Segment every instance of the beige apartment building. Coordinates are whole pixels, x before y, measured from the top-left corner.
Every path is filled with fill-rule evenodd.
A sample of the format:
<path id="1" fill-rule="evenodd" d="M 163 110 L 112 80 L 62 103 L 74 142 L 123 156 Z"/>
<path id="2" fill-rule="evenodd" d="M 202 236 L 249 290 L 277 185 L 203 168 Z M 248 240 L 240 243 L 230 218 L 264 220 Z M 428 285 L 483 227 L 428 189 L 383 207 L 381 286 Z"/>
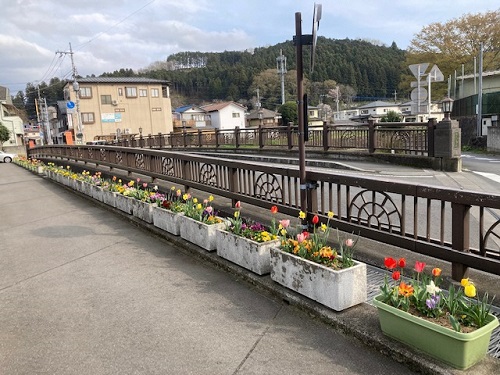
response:
<path id="1" fill-rule="evenodd" d="M 168 81 L 137 77 L 94 77 L 77 79 L 78 85 L 70 81 L 65 87 L 65 94 L 68 125 L 67 129 L 72 130 L 76 143 L 84 143 L 98 139 L 104 139 L 129 136 L 146 136 L 150 134 L 169 133 L 173 131 L 172 113 Z"/>

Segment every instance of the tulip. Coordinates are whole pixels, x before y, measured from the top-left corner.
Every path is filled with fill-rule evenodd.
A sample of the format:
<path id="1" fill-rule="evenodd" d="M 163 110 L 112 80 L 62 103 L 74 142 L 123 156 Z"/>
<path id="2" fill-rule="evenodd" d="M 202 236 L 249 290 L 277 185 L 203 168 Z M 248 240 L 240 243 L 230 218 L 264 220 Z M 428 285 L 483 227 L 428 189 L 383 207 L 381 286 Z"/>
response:
<path id="1" fill-rule="evenodd" d="M 433 268 L 432 273 L 433 276 L 438 277 L 441 275 L 442 270 L 439 268 Z"/>
<path id="2" fill-rule="evenodd" d="M 384 261 L 384 264 L 387 269 L 390 270 L 394 269 L 396 266 L 397 265 L 396 260 L 390 257 L 386 257 Z"/>
<path id="3" fill-rule="evenodd" d="M 345 241 L 345 245 L 348 247 L 352 247 L 354 245 L 354 241 L 352 239 L 348 239 Z"/>
<path id="4" fill-rule="evenodd" d="M 290 224 L 290 220 L 284 219 L 282 220 L 280 220 L 279 223 L 283 228 L 288 228 Z"/>
<path id="5" fill-rule="evenodd" d="M 272 214 L 276 214 L 278 211 L 278 207 L 276 206 L 272 206 L 271 208 L 271 212 Z"/>
<path id="6" fill-rule="evenodd" d="M 238 200 L 235 204 L 235 208 L 240 208 L 241 206 L 241 202 L 239 201 Z"/>
<path id="7" fill-rule="evenodd" d="M 400 279 L 400 271 L 394 271 L 392 274 L 392 279 L 396 281 Z"/>
<path id="8" fill-rule="evenodd" d="M 401 269 L 402 268 L 406 267 L 406 259 L 404 258 L 400 258 L 398 261 L 398 265 Z"/>
<path id="9" fill-rule="evenodd" d="M 423 262 L 416 261 L 415 264 L 415 271 L 418 273 L 424 272 L 423 271 L 425 267 L 427 265 Z"/>
<path id="10" fill-rule="evenodd" d="M 319 219 L 318 215 L 314 215 L 312 219 L 312 224 L 316 225 L 317 224 L 319 223 Z"/>
<path id="11" fill-rule="evenodd" d="M 476 289 L 474 285 L 470 283 L 469 284 L 465 286 L 464 291 L 465 295 L 470 298 L 475 297 L 476 295 Z"/>

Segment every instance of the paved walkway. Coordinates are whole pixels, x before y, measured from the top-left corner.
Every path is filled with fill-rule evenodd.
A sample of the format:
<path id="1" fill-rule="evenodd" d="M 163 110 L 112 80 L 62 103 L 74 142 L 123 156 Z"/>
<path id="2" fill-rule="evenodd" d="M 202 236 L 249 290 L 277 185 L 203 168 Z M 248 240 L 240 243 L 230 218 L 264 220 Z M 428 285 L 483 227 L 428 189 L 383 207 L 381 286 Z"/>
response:
<path id="1" fill-rule="evenodd" d="M 316 374 L 412 374 L 410 367 L 425 373 L 488 374 L 500 372 L 500 362 L 490 357 L 466 373 L 455 371 L 408 352 L 379 333 L 374 307 L 365 304 L 337 314 L 306 301 L 300 302 L 267 278 L 251 275 L 184 241 L 159 235 L 159 231 L 82 197 L 13 164 L 0 164 L 0 211 L 2 219 L 0 236 L 0 374 Z"/>

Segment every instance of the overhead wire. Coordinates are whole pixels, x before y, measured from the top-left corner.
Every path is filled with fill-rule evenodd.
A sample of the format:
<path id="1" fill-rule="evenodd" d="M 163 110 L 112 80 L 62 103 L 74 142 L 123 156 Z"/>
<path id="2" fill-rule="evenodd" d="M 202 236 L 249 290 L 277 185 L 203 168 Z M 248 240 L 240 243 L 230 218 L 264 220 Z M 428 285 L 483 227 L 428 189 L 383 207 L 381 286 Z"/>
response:
<path id="1" fill-rule="evenodd" d="M 91 43 L 93 41 L 97 39 L 103 35 L 107 32 L 111 30 L 142 10 L 157 0 L 151 0 L 141 7 L 128 15 L 102 32 L 100 32 L 84 43 L 76 46 L 74 50 L 81 50 Z M 53 73 L 59 69 L 63 62 L 66 54 L 59 53 L 59 63 L 56 69 L 56 65 L 54 62 L 58 53 L 57 52 L 53 59 L 46 71 L 40 80 L 34 82 L 42 82 L 47 79 L 51 76 L 53 76 Z"/>

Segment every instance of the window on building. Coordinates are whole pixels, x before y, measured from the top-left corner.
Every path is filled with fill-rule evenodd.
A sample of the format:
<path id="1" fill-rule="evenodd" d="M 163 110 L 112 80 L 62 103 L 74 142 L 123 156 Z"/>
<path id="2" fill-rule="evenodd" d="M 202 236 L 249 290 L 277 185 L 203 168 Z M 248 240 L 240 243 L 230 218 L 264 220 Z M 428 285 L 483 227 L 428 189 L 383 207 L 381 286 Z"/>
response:
<path id="1" fill-rule="evenodd" d="M 112 104 L 112 99 L 111 95 L 101 95 L 101 104 Z"/>
<path id="2" fill-rule="evenodd" d="M 142 97 L 147 97 L 147 90 L 145 89 L 139 89 L 139 96 Z"/>
<path id="3" fill-rule="evenodd" d="M 136 97 L 137 97 L 137 88 L 135 87 L 125 87 L 125 93 L 127 98 Z"/>
<path id="4" fill-rule="evenodd" d="M 92 91 L 91 87 L 80 87 L 79 94 L 81 99 L 82 98 L 92 98 Z"/>
<path id="5" fill-rule="evenodd" d="M 368 110 L 361 110 L 360 113 L 363 114 L 368 114 Z"/>
<path id="6" fill-rule="evenodd" d="M 159 97 L 159 89 L 153 88 L 151 90 L 151 97 Z"/>
<path id="7" fill-rule="evenodd" d="M 95 119 L 94 114 L 93 112 L 84 112 L 82 113 L 81 114 L 82 123 L 84 124 L 90 124 L 95 123 Z"/>
<path id="8" fill-rule="evenodd" d="M 123 89 L 122 88 L 118 88 L 118 94 L 119 96 L 123 96 Z"/>
<path id="9" fill-rule="evenodd" d="M 240 117 L 240 113 L 237 113 L 233 112 L 232 115 L 233 118 L 239 118 Z"/>

